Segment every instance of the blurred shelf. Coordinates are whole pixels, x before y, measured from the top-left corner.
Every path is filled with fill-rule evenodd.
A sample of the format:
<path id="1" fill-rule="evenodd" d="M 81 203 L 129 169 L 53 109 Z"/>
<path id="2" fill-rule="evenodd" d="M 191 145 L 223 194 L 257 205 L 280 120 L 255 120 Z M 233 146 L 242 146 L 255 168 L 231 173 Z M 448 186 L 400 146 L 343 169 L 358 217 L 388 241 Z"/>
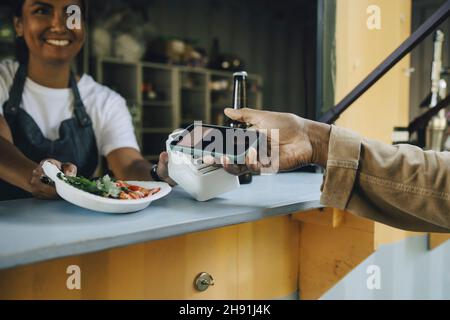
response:
<path id="1" fill-rule="evenodd" d="M 184 91 L 188 92 L 192 92 L 205 93 L 206 91 L 207 90 L 203 87 L 182 87 L 181 89 Z"/>
<path id="2" fill-rule="evenodd" d="M 157 63 L 149 62 L 140 62 L 140 64 L 143 68 L 148 69 L 157 69 L 160 71 L 172 71 L 174 67 L 170 65 Z"/>
<path id="3" fill-rule="evenodd" d="M 158 100 L 152 101 L 146 100 L 142 102 L 143 107 L 144 106 L 155 106 L 164 107 L 168 107 L 172 106 L 172 102 L 170 101 L 156 101 Z"/>
<path id="4" fill-rule="evenodd" d="M 97 59 L 97 63 L 104 63 L 122 65 L 135 66 L 136 64 L 136 62 L 130 61 L 125 60 L 112 57 L 98 57 Z"/>
<path id="5" fill-rule="evenodd" d="M 181 121 L 181 123 L 193 123 L 197 121 L 198 122 L 205 122 L 205 120 L 203 119 L 186 118 L 182 118 Z"/>
<path id="6" fill-rule="evenodd" d="M 146 62 L 134 62 L 108 57 L 99 57 L 96 62 L 96 76 L 98 81 L 116 91 L 127 99 L 136 129 L 138 139 L 143 154 L 153 160 L 158 158 L 157 152 L 164 149 L 167 136 L 173 129 L 189 125 L 197 121 L 205 123 L 220 123 L 224 121 L 223 109 L 230 105 L 232 100 L 232 88 L 233 72 Z M 251 90 L 251 88 L 263 88 L 263 78 L 259 75 L 249 73 L 248 80 L 249 86 L 248 93 L 250 105 L 258 108 L 262 107 L 262 91 Z M 149 85 L 158 95 L 156 100 L 147 100 L 146 89 Z M 214 91 L 213 87 L 219 89 Z"/>

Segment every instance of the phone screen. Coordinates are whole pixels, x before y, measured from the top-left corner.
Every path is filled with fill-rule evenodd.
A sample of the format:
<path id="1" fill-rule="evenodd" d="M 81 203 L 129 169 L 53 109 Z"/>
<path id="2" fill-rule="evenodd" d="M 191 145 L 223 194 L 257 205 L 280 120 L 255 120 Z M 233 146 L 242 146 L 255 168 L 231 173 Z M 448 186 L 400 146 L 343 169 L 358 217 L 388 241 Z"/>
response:
<path id="1" fill-rule="evenodd" d="M 236 157 L 245 154 L 251 146 L 256 148 L 259 136 L 256 131 L 219 126 L 205 125 L 190 125 L 178 139 L 171 143 L 186 150 L 200 150 L 212 155 L 226 155 Z"/>

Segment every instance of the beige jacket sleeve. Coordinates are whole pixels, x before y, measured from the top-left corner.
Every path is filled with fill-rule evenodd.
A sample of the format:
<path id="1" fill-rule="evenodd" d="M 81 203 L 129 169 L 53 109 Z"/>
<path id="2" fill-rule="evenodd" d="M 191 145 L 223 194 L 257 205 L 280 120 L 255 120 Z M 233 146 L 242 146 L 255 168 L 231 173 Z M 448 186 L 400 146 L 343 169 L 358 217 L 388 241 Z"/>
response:
<path id="1" fill-rule="evenodd" d="M 426 151 L 412 145 L 400 145 L 394 146 L 363 138 L 351 131 L 333 126 L 331 132 L 327 166 L 322 187 L 321 203 L 325 206 L 346 210 L 354 214 L 404 230 L 430 232 L 450 232 L 450 153 Z"/>

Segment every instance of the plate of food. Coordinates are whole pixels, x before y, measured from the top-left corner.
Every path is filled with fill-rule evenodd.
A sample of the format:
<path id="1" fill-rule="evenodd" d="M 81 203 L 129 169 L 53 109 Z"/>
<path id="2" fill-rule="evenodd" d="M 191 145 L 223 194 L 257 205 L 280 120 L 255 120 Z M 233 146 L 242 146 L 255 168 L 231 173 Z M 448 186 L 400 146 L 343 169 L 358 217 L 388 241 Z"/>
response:
<path id="1" fill-rule="evenodd" d="M 171 187 L 166 182 L 140 181 L 123 181 L 114 179 L 106 175 L 97 179 L 88 179 L 80 176 L 74 177 L 67 176 L 51 163 L 47 161 L 43 165 L 43 169 L 46 176 L 54 182 L 56 190 L 59 196 L 69 202 L 76 205 L 90 210 L 111 213 L 127 213 L 139 211 L 149 206 L 152 202 L 165 196 L 170 193 Z"/>

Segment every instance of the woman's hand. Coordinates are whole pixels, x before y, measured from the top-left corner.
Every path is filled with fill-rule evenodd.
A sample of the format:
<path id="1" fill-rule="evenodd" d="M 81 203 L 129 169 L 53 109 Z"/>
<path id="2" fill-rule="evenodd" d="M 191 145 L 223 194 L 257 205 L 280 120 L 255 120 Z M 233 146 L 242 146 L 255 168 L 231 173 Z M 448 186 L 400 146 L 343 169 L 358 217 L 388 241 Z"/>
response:
<path id="1" fill-rule="evenodd" d="M 65 175 L 70 176 L 76 176 L 77 172 L 77 167 L 70 163 L 61 163 L 60 161 L 52 159 L 47 159 L 42 161 L 41 161 L 39 165 L 33 170 L 30 183 L 31 189 L 31 194 L 36 198 L 48 200 L 53 199 L 57 199 L 58 197 L 56 190 L 53 183 L 45 183 L 49 181 L 44 172 L 42 166 L 45 161 L 49 161 L 60 169 Z"/>
<path id="2" fill-rule="evenodd" d="M 304 119 L 293 114 L 272 112 L 256 110 L 246 108 L 238 110 L 227 108 L 225 111 L 225 115 L 234 120 L 250 124 L 251 128 L 259 131 L 264 129 L 267 130 L 267 137 L 261 135 L 262 140 L 267 138 L 267 155 L 270 161 L 264 162 L 261 161 L 261 154 L 258 155 L 255 149 L 251 149 L 248 153 L 245 165 L 236 165 L 230 164 L 227 158 L 221 159 L 222 163 L 227 171 L 233 174 L 239 175 L 249 171 L 257 173 L 265 169 L 269 172 L 287 171 L 296 169 L 302 166 L 313 163 L 325 167 L 327 159 L 329 136 L 331 127 L 328 125 Z"/>
<path id="3" fill-rule="evenodd" d="M 160 178 L 161 179 L 169 184 L 169 185 L 174 186 L 176 185 L 176 182 L 172 180 L 169 176 L 168 167 L 168 153 L 166 152 L 162 152 L 159 157 L 158 167 L 157 168 L 156 172 Z"/>

